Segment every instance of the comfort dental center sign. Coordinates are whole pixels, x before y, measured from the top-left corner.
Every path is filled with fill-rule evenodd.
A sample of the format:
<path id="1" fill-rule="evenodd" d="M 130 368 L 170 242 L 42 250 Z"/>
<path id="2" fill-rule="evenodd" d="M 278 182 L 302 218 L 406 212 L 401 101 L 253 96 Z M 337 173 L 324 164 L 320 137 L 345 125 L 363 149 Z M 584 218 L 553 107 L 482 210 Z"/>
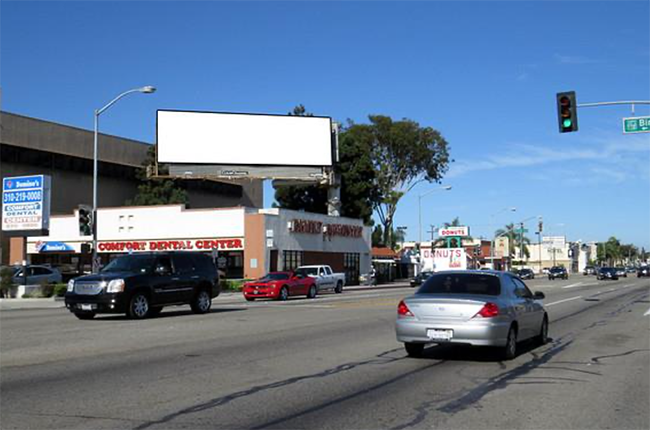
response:
<path id="1" fill-rule="evenodd" d="M 148 241 L 103 241 L 98 244 L 98 252 L 135 252 L 158 251 L 172 251 L 176 250 L 197 251 L 226 250 L 244 250 L 244 243 L 243 239 L 190 239 L 188 240 L 170 240 Z"/>

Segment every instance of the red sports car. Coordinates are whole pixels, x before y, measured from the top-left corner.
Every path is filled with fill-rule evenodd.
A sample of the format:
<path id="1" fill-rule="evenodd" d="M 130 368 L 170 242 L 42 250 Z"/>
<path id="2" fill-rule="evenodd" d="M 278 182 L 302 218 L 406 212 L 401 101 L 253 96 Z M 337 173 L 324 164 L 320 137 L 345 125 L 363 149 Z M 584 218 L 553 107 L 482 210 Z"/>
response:
<path id="1" fill-rule="evenodd" d="M 247 301 L 251 301 L 257 298 L 270 298 L 280 300 L 287 300 L 289 296 L 305 295 L 309 298 L 315 298 L 317 291 L 314 277 L 307 277 L 291 272 L 270 272 L 265 276 L 257 280 L 245 283 L 242 291 Z"/>

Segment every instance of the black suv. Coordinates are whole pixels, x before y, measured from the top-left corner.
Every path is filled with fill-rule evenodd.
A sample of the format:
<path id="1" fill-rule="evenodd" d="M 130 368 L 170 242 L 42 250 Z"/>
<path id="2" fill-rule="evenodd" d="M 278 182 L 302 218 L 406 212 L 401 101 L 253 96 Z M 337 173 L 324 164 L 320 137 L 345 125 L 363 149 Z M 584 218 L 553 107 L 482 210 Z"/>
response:
<path id="1" fill-rule="evenodd" d="M 549 270 L 548 274 L 548 278 L 549 280 L 553 280 L 558 278 L 563 279 L 568 279 L 568 273 L 566 269 L 564 267 L 560 266 L 554 266 Z"/>
<path id="2" fill-rule="evenodd" d="M 159 314 L 165 306 L 190 304 L 194 313 L 205 313 L 210 311 L 212 299 L 220 294 L 219 276 L 215 265 L 210 257 L 203 254 L 187 252 L 166 252 L 133 254 L 120 257 L 112 261 L 101 270 L 99 274 L 83 276 L 70 281 L 65 296 L 65 306 L 80 319 L 91 319 L 98 313 L 125 313 L 129 318 L 140 319 Z"/>

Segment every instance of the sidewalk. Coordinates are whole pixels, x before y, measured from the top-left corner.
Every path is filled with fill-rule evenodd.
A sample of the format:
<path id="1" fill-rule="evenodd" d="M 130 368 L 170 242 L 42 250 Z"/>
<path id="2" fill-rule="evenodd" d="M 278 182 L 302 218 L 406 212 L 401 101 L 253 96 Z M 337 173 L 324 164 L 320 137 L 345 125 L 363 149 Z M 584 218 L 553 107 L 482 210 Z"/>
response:
<path id="1" fill-rule="evenodd" d="M 62 296 L 55 298 L 32 298 L 20 299 L 14 298 L 12 299 L 0 298 L 0 311 L 8 310 L 29 309 L 45 309 L 64 308 L 65 306 Z M 356 291 L 377 290 L 401 288 L 409 287 L 409 280 L 390 283 L 373 286 L 364 285 L 344 287 L 344 291 Z M 219 297 L 226 298 L 239 296 L 242 292 L 227 291 L 223 291 Z"/>

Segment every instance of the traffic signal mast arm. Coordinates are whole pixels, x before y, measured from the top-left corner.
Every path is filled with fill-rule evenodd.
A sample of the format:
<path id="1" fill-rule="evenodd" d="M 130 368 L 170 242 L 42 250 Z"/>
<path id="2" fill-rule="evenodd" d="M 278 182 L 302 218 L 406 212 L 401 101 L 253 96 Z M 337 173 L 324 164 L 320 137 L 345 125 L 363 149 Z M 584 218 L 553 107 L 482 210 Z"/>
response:
<path id="1" fill-rule="evenodd" d="M 650 105 L 650 101 L 616 101 L 614 102 L 602 102 L 590 103 L 578 104 L 577 107 L 593 107 L 613 105 L 631 105 L 631 115 L 634 116 L 635 112 L 634 105 Z"/>

